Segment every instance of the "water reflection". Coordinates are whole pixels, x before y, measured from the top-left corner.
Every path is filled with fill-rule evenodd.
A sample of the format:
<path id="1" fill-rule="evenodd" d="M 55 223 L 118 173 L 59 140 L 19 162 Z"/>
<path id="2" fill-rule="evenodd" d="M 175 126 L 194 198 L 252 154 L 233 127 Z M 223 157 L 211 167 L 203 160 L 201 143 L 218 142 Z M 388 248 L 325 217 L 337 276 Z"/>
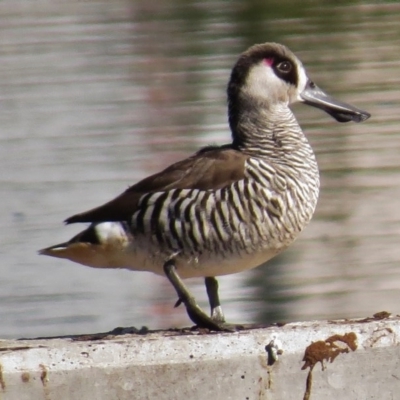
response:
<path id="1" fill-rule="evenodd" d="M 68 216 L 108 200 L 135 181 L 187 155 L 206 144 L 227 142 L 229 135 L 226 122 L 225 89 L 231 67 L 239 53 L 255 42 L 276 41 L 285 43 L 300 56 L 315 81 L 332 94 L 371 112 L 374 118 L 362 125 L 339 125 L 320 111 L 297 105 L 295 111 L 316 152 L 322 173 L 322 191 L 315 219 L 291 249 L 264 267 L 249 272 L 221 278 L 221 294 L 229 320 L 245 322 L 364 316 L 383 309 L 396 312 L 400 287 L 399 260 L 400 212 L 398 206 L 400 176 L 398 124 L 399 92 L 398 59 L 400 6 L 394 3 L 361 5 L 356 2 L 283 2 L 162 2 L 126 1 L 102 2 L 78 1 L 50 6 L 28 2 L 0 3 L 2 20 L 0 80 L 0 155 L 2 207 L 0 309 L 0 337 L 49 335 L 107 330 L 119 325 L 147 325 L 153 328 L 188 324 L 184 311 L 172 309 L 176 296 L 165 279 L 148 274 L 123 271 L 96 271 L 70 263 L 36 256 L 36 249 L 71 237 L 80 227 L 63 227 L 61 221 Z M 203 283 L 195 280 L 188 283 L 206 306 Z"/>

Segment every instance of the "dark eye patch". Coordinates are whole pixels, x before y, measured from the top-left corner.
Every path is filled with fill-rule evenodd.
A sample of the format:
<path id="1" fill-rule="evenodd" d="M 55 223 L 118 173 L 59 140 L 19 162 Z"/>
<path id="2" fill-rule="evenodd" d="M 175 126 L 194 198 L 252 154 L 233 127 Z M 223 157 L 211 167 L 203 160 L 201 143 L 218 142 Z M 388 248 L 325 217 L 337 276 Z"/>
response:
<path id="1" fill-rule="evenodd" d="M 298 78 L 296 69 L 294 63 L 290 60 L 286 58 L 281 57 L 281 58 L 275 60 L 274 65 L 273 63 L 272 68 L 274 72 L 278 77 L 286 82 L 295 86 L 297 86 L 298 82 Z"/>

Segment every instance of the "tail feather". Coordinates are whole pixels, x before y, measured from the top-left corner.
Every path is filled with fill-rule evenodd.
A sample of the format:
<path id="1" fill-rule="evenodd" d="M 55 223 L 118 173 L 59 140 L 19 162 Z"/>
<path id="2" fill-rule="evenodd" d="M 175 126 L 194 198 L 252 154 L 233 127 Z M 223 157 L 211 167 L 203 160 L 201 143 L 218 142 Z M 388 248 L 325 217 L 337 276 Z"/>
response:
<path id="1" fill-rule="evenodd" d="M 87 266 L 104 268 L 113 266 L 116 262 L 116 260 L 131 239 L 126 226 L 121 223 L 106 222 L 106 223 L 93 224 L 83 231 L 79 233 L 67 242 L 62 243 L 39 250 L 38 254 L 59 258 L 67 259 Z"/>
<path id="2" fill-rule="evenodd" d="M 69 258 L 62 256 L 68 249 L 75 244 L 83 243 L 96 245 L 101 243 L 100 239 L 97 234 L 96 225 L 92 224 L 91 226 L 76 235 L 67 242 L 62 243 L 55 245 L 39 250 L 39 255 L 46 255 L 56 257 Z"/>
<path id="3" fill-rule="evenodd" d="M 39 250 L 38 253 L 40 255 L 56 256 L 57 252 L 65 250 L 69 246 L 69 242 L 65 242 L 60 244 L 55 245 L 45 248 Z"/>

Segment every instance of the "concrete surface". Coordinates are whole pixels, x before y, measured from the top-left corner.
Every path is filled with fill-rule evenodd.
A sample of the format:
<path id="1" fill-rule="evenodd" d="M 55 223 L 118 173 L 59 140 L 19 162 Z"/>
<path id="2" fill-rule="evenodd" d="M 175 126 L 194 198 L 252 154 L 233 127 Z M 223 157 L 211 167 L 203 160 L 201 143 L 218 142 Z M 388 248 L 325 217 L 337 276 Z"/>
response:
<path id="1" fill-rule="evenodd" d="M 0 340 L 0 400 L 70 400 L 180 399 L 249 399 L 289 400 L 296 399 L 400 399 L 400 317 L 389 317 L 386 312 L 364 320 L 294 323 L 260 329 L 251 329 L 230 333 L 213 333 L 185 330 L 154 332 L 142 334 L 102 334 L 50 339 L 20 340 Z"/>

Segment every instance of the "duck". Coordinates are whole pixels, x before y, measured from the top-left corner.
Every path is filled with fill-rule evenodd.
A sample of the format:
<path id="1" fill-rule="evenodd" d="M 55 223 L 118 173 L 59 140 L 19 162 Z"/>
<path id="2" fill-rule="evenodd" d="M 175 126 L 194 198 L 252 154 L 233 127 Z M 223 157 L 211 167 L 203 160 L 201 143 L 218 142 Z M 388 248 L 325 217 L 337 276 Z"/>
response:
<path id="1" fill-rule="evenodd" d="M 189 317 L 198 327 L 219 331 L 228 329 L 219 296 L 217 277 L 237 273 L 257 267 L 284 251 L 299 235 L 311 220 L 318 200 L 320 183 L 319 170 L 314 152 L 291 109 L 291 105 L 298 102 L 321 109 L 339 122 L 361 122 L 371 117 L 369 113 L 332 97 L 319 88 L 309 77 L 299 58 L 284 45 L 276 43 L 255 44 L 241 54 L 232 69 L 227 89 L 228 120 L 231 133 L 231 142 L 220 146 L 208 146 L 131 186 L 121 194 L 103 205 L 67 218 L 65 224 L 84 223 L 89 224 L 85 229 L 66 242 L 41 249 L 38 254 L 69 260 L 92 268 L 112 268 L 151 272 L 166 277 L 174 288 L 178 297 L 177 305 L 184 304 Z M 201 308 L 183 280 L 194 277 L 203 277 L 210 307 L 210 316 Z"/>

